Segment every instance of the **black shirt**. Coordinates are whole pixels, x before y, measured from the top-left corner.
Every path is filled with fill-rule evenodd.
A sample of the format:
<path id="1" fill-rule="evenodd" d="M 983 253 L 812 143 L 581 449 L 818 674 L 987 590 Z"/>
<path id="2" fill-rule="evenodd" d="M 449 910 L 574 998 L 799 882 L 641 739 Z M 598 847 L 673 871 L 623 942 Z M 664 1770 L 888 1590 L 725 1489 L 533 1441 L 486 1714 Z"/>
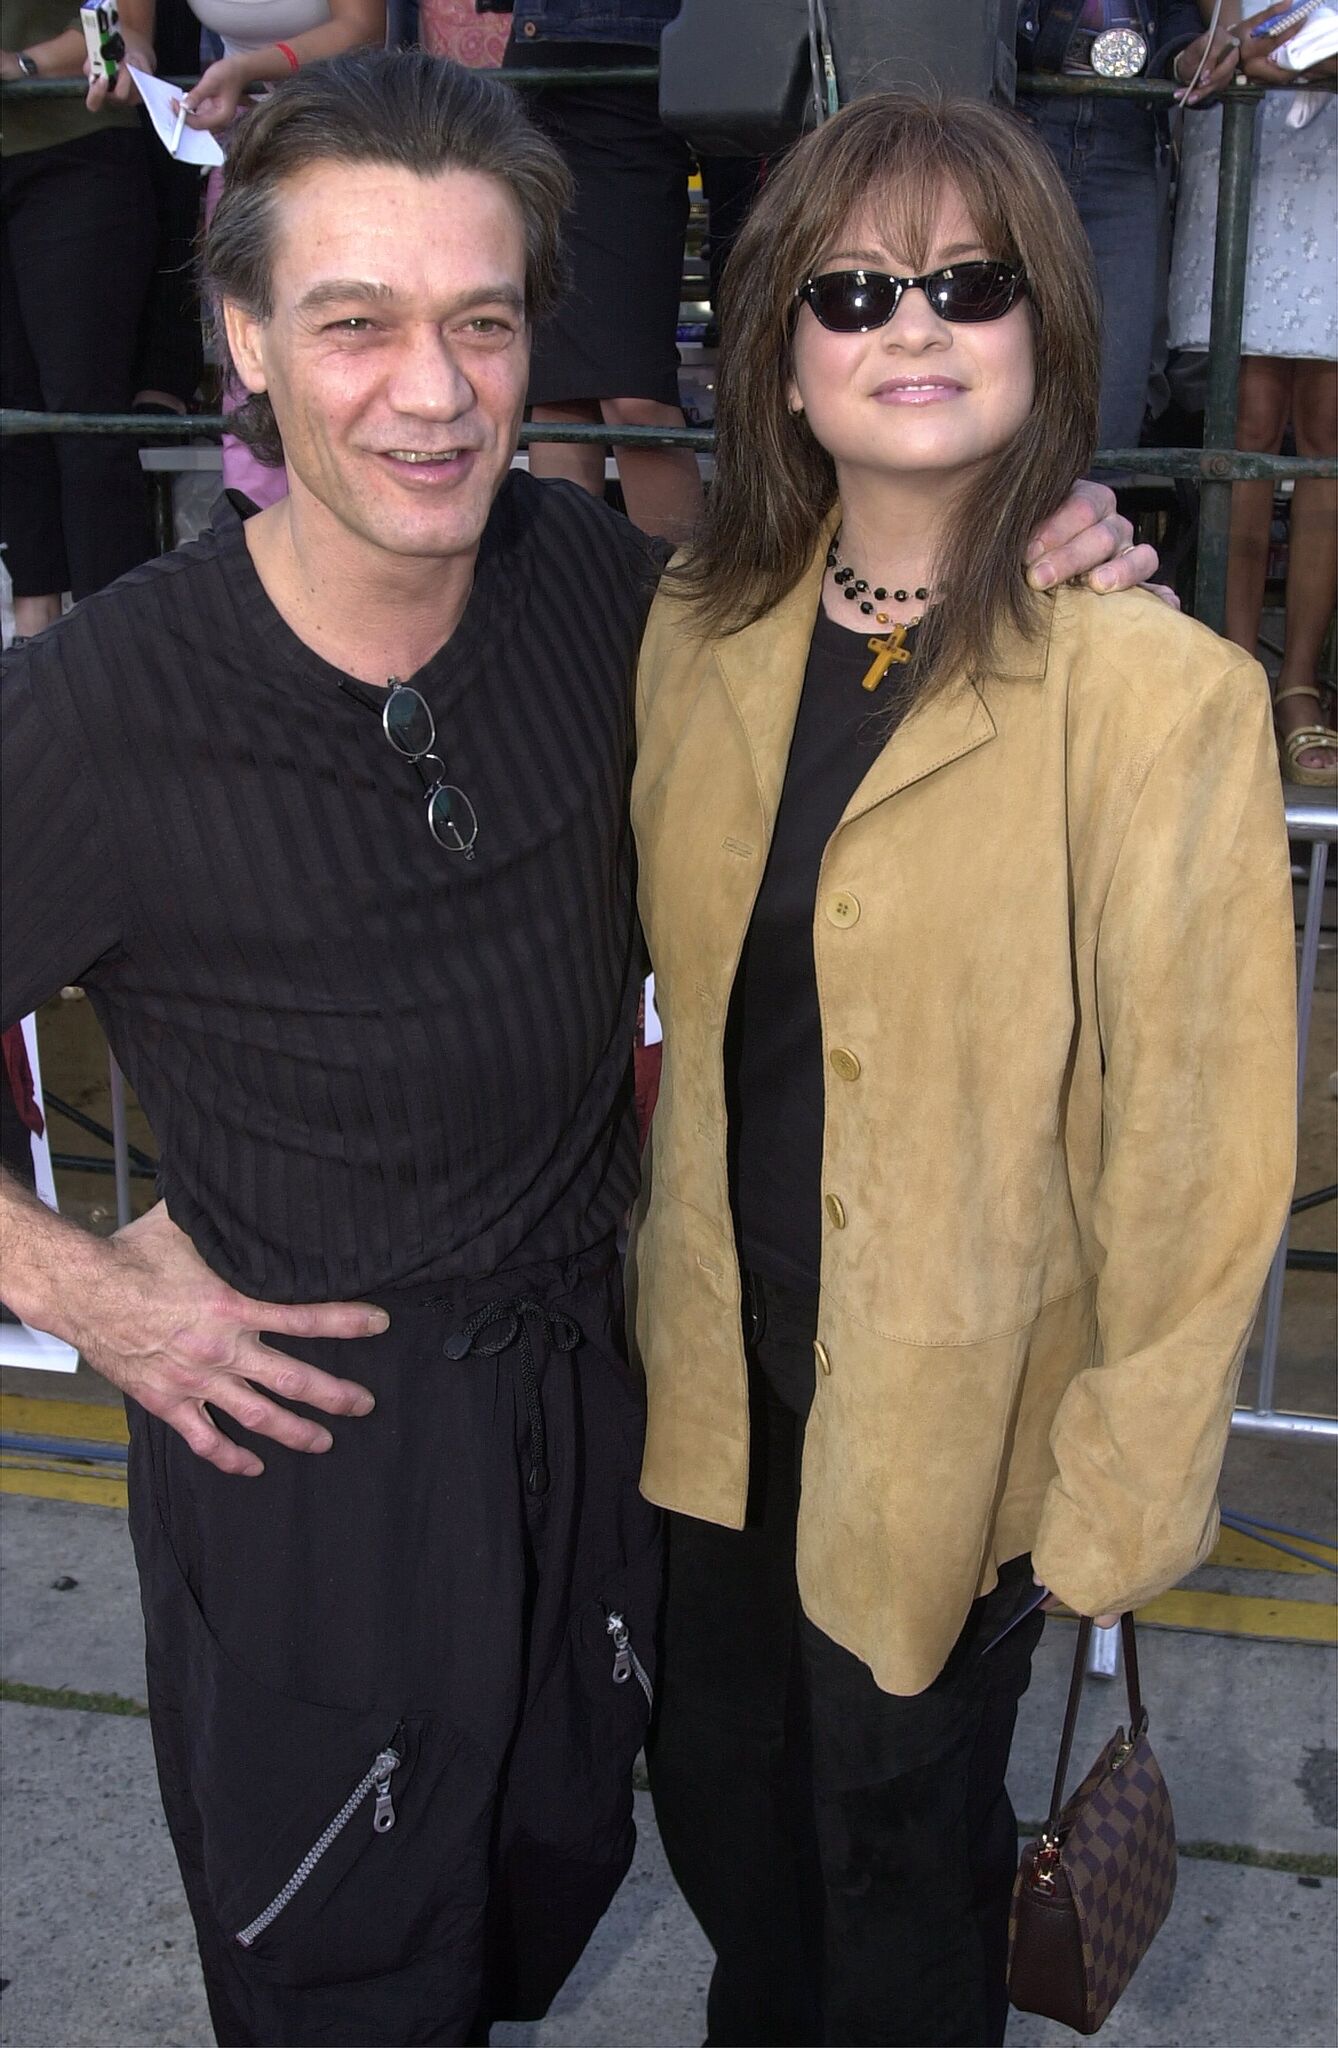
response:
<path id="1" fill-rule="evenodd" d="M 900 719 L 892 669 L 874 694 L 861 687 L 871 661 L 867 630 L 857 633 L 832 622 L 819 607 L 773 837 L 734 986 L 726 1037 L 725 1059 L 731 1186 L 741 1264 L 765 1279 L 816 1294 L 820 1277 L 824 1070 L 813 936 L 818 877 L 826 846 L 855 792 Z"/>
<path id="2" fill-rule="evenodd" d="M 291 1301 L 346 1297 L 575 1254 L 613 1231 L 636 1185 L 630 1054 L 639 972 L 627 799 L 633 748 L 632 674 L 660 563 L 656 545 L 582 491 L 512 473 L 484 533 L 473 590 L 457 631 L 412 680 L 433 709 L 439 755 L 478 813 L 474 860 L 441 849 L 427 828 L 421 770 L 395 753 L 379 723 L 384 696 L 341 674 L 292 633 L 266 595 L 245 545 L 246 500 L 219 500 L 211 532 L 112 585 L 7 662 L 3 691 L 3 916 L 0 1011 L 6 1025 L 68 982 L 82 982 L 159 1140 L 167 1208 L 219 1275 L 248 1292 Z"/>

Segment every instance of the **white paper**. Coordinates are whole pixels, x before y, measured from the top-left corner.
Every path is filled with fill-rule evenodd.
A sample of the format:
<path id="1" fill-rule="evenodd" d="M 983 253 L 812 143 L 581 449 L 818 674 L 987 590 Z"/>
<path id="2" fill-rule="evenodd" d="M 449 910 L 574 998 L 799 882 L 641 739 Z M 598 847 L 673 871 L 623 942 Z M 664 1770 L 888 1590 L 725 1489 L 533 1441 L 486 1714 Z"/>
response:
<path id="1" fill-rule="evenodd" d="M 157 133 L 164 146 L 177 160 L 205 167 L 223 165 L 224 154 L 215 137 L 210 132 L 183 127 L 176 149 L 172 149 L 172 139 L 176 126 L 177 105 L 187 88 L 175 86 L 131 66 L 127 65 Z"/>
<path id="2" fill-rule="evenodd" d="M 655 1000 L 655 978 L 653 974 L 647 978 L 644 987 L 644 1043 L 647 1047 L 662 1043 L 663 1031 Z"/>
<path id="3" fill-rule="evenodd" d="M 1273 53 L 1273 61 L 1299 71 L 1324 61 L 1338 52 L 1338 12 L 1327 6 L 1320 6 L 1289 40 Z"/>

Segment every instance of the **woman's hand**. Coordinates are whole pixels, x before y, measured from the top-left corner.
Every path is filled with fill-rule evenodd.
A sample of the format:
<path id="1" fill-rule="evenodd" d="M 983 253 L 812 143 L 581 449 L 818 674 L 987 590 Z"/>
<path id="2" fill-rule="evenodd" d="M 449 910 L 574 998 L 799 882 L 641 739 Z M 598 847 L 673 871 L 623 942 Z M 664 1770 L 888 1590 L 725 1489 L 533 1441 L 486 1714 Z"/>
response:
<path id="1" fill-rule="evenodd" d="M 1055 1594 L 1050 1594 L 1040 1603 L 1042 1612 L 1049 1613 L 1068 1611 L 1064 1602 Z M 1117 1614 L 1106 1614 L 1093 1617 L 1094 1626 L 1103 1629 L 1113 1628 L 1118 1625 L 1121 1617 Z M 1035 1582 L 1038 1586 L 1042 1583 L 1037 1579 Z"/>
<path id="2" fill-rule="evenodd" d="M 1160 565 L 1156 550 L 1149 545 L 1134 545 L 1132 524 L 1117 512 L 1115 494 L 1106 486 L 1080 479 L 1062 506 L 1033 536 L 1025 554 L 1030 584 L 1041 591 L 1084 575 L 1091 589 L 1106 594 L 1147 584 Z M 1174 594 L 1159 588 L 1156 593 L 1178 607 Z"/>
<path id="3" fill-rule="evenodd" d="M 90 112 L 97 112 L 109 99 L 115 104 L 130 105 L 139 103 L 139 95 L 130 71 L 130 66 L 150 75 L 156 75 L 156 57 L 150 44 L 144 36 L 122 23 L 121 32 L 124 48 L 123 57 L 117 61 L 115 85 L 109 86 L 106 78 L 90 78 L 85 108 Z M 89 67 L 86 60 L 83 68 L 86 76 Z"/>
<path id="4" fill-rule="evenodd" d="M 181 103 L 186 108 L 186 126 L 218 134 L 227 129 L 235 118 L 241 100 L 254 81 L 239 57 L 225 56 L 209 66 L 194 87 L 184 94 Z"/>
<path id="5" fill-rule="evenodd" d="M 1239 23 L 1238 28 L 1242 39 L 1240 65 L 1247 77 L 1254 83 L 1301 87 L 1309 78 L 1333 78 L 1338 71 L 1338 56 L 1324 60 L 1305 71 L 1299 71 L 1273 61 L 1273 54 L 1296 35 L 1303 24 L 1297 23 L 1277 35 L 1257 36 L 1252 33 L 1270 18 L 1276 18 L 1279 9 L 1275 3 Z"/>
<path id="6" fill-rule="evenodd" d="M 1178 52 L 1172 64 L 1172 78 L 1182 90 L 1175 95 L 1181 104 L 1192 107 L 1205 104 L 1230 83 L 1241 63 L 1241 35 L 1220 28 L 1210 36 L 1206 33 Z M 1203 63 L 1203 73 L 1193 91 L 1187 90 Z"/>

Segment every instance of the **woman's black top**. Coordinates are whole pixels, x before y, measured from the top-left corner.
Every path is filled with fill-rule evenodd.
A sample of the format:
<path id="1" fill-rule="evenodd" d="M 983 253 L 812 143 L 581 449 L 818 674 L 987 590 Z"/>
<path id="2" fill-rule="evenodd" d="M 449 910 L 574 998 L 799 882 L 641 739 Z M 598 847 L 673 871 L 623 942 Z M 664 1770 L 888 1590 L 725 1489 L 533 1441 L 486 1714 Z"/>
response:
<path id="1" fill-rule="evenodd" d="M 892 670 L 873 694 L 861 687 L 871 662 L 867 628 L 859 634 L 832 622 L 819 607 L 772 842 L 735 982 L 725 1047 L 731 1187 L 740 1260 L 745 1268 L 781 1285 L 818 1293 L 821 1246 L 821 1176 L 824 1118 L 824 1069 L 813 938 L 818 875 L 825 848 L 849 802 L 900 718 Z"/>
<path id="2" fill-rule="evenodd" d="M 6 1025 L 70 982 L 83 983 L 157 1135 L 167 1207 L 220 1276 L 251 1293 L 301 1302 L 569 1257 L 614 1231 L 637 1181 L 630 1056 L 640 972 L 628 813 L 635 655 L 660 566 L 656 545 L 581 491 L 512 473 L 493 508 L 465 615 L 449 641 L 413 679 L 435 716 L 438 753 L 478 814 L 475 860 L 445 852 L 428 832 L 421 770 L 395 753 L 380 726 L 384 696 L 340 673 L 294 635 L 265 594 L 245 544 L 246 500 L 220 501 L 210 533 L 114 584 L 8 660 L 2 689 L 4 913 L 0 944 L 0 1012 Z"/>

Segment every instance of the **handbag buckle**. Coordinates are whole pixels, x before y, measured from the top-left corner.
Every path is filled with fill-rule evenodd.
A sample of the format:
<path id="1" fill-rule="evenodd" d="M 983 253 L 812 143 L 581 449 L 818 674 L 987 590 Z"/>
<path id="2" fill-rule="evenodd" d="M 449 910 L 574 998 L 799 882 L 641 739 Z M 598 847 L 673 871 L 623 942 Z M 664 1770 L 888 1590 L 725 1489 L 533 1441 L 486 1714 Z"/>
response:
<path id="1" fill-rule="evenodd" d="M 1055 1875 L 1060 1859 L 1060 1843 L 1057 1837 L 1042 1834 L 1033 1869 L 1033 1883 L 1037 1888 L 1051 1893 L 1055 1888 Z"/>

